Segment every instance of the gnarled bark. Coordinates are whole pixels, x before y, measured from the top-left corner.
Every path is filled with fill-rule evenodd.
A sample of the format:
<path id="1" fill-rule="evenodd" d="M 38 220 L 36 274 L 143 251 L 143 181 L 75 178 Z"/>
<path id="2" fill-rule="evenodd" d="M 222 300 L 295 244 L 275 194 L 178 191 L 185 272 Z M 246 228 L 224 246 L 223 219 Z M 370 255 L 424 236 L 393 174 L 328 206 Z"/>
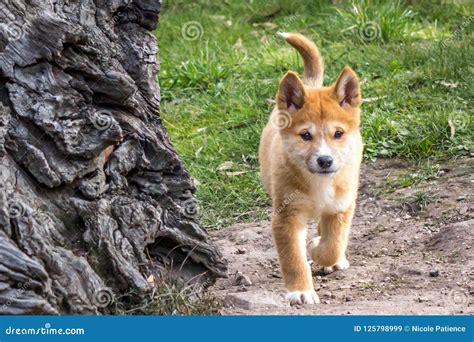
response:
<path id="1" fill-rule="evenodd" d="M 91 314 L 106 311 L 112 296 L 130 293 L 139 298 L 150 290 L 149 276 L 171 272 L 187 280 L 209 283 L 226 272 L 220 255 L 196 221 L 196 202 L 193 197 L 194 185 L 169 141 L 159 115 L 159 89 L 155 79 L 158 70 L 156 41 L 151 31 L 156 28 L 160 6 L 159 0 L 59 0 L 54 2 L 39 0 L 1 0 L 0 13 L 0 314 Z"/>

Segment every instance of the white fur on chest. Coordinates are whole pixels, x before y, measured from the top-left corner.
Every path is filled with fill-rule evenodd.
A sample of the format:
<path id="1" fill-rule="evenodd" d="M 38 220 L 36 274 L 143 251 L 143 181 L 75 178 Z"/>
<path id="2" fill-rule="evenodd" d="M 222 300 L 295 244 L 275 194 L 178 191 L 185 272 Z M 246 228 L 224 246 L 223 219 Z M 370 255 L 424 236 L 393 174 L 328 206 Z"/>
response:
<path id="1" fill-rule="evenodd" d="M 324 213 L 333 214 L 347 210 L 351 204 L 353 199 L 353 195 L 349 192 L 336 196 L 335 190 L 333 185 L 333 181 L 332 177 L 322 177 L 314 183 L 309 200 L 314 204 L 314 216 L 317 217 L 321 216 Z"/>

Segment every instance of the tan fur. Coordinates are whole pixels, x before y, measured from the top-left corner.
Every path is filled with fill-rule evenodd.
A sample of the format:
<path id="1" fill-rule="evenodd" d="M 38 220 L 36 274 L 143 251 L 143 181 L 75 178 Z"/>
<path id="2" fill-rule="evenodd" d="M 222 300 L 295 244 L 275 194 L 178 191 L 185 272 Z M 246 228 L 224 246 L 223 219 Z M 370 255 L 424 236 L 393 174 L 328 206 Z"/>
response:
<path id="1" fill-rule="evenodd" d="M 305 84 L 309 86 L 320 87 L 322 86 L 323 82 L 324 67 L 323 62 L 318 50 L 313 42 L 309 41 L 307 38 L 300 34 L 296 33 L 293 33 L 287 37 L 287 42 L 295 48 L 299 52 L 303 59 L 304 63 L 304 70 L 303 79 Z"/>
<path id="2" fill-rule="evenodd" d="M 315 262 L 324 267 L 347 267 L 345 256 L 350 225 L 354 210 L 363 145 L 359 130 L 361 97 L 358 77 L 349 67 L 345 67 L 334 84 L 328 87 L 322 87 L 323 70 L 321 58 L 315 45 L 302 35 L 289 33 L 283 36 L 302 53 L 305 63 L 305 80 L 319 80 L 304 83 L 295 73 L 289 72 L 281 79 L 276 99 L 277 103 L 262 134 L 259 153 L 261 178 L 264 186 L 271 197 L 273 206 L 272 228 L 285 285 L 290 294 L 290 301 L 294 303 L 317 303 L 317 297 L 314 292 L 310 267 L 307 261 L 305 243 L 306 227 L 309 220 L 314 219 L 319 220 L 318 229 L 319 238 L 313 242 L 310 255 Z M 317 159 L 323 155 L 330 155 L 333 159 L 329 174 L 322 174 Z M 303 140 L 301 134 L 307 132 L 312 136 L 310 141 Z M 342 138 L 335 139 L 335 130 L 343 132 Z M 312 294 L 314 300 L 303 294 Z"/>

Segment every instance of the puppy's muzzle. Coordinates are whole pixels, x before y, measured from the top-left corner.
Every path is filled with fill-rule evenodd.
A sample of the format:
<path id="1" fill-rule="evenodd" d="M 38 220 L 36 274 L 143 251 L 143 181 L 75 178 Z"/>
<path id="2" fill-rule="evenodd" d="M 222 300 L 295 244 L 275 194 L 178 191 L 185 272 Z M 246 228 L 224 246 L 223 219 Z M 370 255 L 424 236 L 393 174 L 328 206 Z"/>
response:
<path id="1" fill-rule="evenodd" d="M 317 174 L 331 174 L 337 171 L 334 164 L 334 160 L 332 156 L 326 155 L 320 156 L 316 155 L 312 155 L 306 162 L 308 170 L 312 173 Z"/>

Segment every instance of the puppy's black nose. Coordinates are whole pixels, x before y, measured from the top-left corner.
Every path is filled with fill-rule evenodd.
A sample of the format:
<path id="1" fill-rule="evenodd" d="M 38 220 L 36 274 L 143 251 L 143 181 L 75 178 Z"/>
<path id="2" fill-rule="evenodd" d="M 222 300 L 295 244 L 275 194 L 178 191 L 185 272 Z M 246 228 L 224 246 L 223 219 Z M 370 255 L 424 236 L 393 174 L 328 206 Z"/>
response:
<path id="1" fill-rule="evenodd" d="M 317 162 L 320 168 L 325 169 L 326 169 L 330 168 L 333 163 L 333 158 L 330 156 L 322 156 L 317 159 Z"/>

